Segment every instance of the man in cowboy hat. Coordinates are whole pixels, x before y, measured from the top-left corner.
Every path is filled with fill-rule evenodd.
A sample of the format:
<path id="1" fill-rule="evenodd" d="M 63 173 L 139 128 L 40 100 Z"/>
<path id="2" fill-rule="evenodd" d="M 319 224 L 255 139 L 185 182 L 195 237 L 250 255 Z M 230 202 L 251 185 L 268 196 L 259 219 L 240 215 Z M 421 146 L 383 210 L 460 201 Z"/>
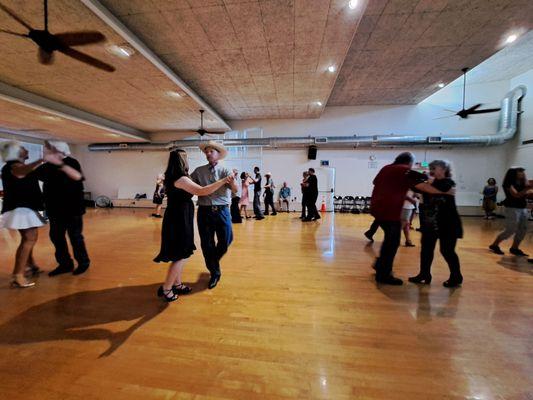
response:
<path id="1" fill-rule="evenodd" d="M 211 276 L 208 287 L 212 289 L 216 286 L 221 277 L 220 260 L 227 251 L 233 239 L 231 215 L 229 209 L 231 202 L 231 193 L 237 191 L 237 185 L 233 179 L 230 184 L 226 184 L 210 195 L 206 196 L 199 196 L 197 218 L 202 250 L 207 268 L 210 272 Z M 223 145 L 213 141 L 207 141 L 199 146 L 206 156 L 208 164 L 199 167 L 190 175 L 193 181 L 202 186 L 208 185 L 226 177 L 233 177 L 233 173 L 218 163 L 227 156 L 227 151 Z"/>

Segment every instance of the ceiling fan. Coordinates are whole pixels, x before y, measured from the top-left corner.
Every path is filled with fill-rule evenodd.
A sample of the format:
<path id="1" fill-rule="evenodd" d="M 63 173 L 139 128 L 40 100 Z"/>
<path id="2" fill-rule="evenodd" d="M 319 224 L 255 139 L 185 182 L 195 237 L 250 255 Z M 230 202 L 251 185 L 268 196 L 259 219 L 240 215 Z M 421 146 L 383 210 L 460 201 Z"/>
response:
<path id="1" fill-rule="evenodd" d="M 453 114 L 456 115 L 463 119 L 467 119 L 469 115 L 478 114 L 491 113 L 500 111 L 500 108 L 479 109 L 482 105 L 481 103 L 465 109 L 465 102 L 466 80 L 466 73 L 470 69 L 466 67 L 461 70 L 463 73 L 463 98 L 462 109 L 459 111 L 447 110 L 455 113 Z M 448 118 L 448 117 L 441 117 L 435 119 Z"/>
<path id="2" fill-rule="evenodd" d="M 206 134 L 223 134 L 226 132 L 221 132 L 209 131 L 205 130 L 203 124 L 203 117 L 205 110 L 201 109 L 202 110 L 199 110 L 201 118 L 201 125 L 199 129 L 194 132 L 198 133 L 200 136 L 204 136 Z"/>
<path id="3" fill-rule="evenodd" d="M 114 67 L 89 55 L 74 49 L 70 46 L 80 46 L 103 42 L 106 38 L 102 33 L 95 31 L 81 31 L 52 34 L 48 31 L 48 1 L 44 0 L 44 30 L 34 29 L 13 11 L 4 5 L 0 3 L 0 9 L 9 15 L 16 21 L 28 30 L 28 34 L 23 34 L 7 30 L 0 29 L 0 32 L 3 33 L 30 39 L 38 45 L 38 58 L 40 63 L 46 65 L 52 64 L 54 60 L 54 52 L 59 52 L 93 67 L 109 72 L 115 71 Z"/>

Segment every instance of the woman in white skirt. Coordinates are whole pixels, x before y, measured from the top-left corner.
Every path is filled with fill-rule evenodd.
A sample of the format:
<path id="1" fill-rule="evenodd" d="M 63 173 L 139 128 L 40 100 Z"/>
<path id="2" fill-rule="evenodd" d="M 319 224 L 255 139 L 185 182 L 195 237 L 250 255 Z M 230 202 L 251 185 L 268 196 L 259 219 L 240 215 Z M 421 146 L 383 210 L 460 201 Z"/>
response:
<path id="1" fill-rule="evenodd" d="M 28 158 L 28 152 L 18 141 L 0 142 L 0 155 L 6 163 L 1 171 L 4 194 L 2 209 L 1 227 L 18 230 L 21 236 L 21 241 L 17 250 L 11 286 L 17 288 L 25 288 L 35 286 L 35 282 L 30 282 L 25 278 L 24 273 L 26 267 L 35 265 L 32 252 L 38 237 L 38 228 L 46 224 L 39 213 L 43 208 L 43 200 L 37 177 L 34 171 L 47 161 L 57 165 L 61 165 L 61 160 L 56 152 L 49 150 L 45 151 L 45 159 L 40 159 L 34 162 L 26 164 L 25 162 Z"/>

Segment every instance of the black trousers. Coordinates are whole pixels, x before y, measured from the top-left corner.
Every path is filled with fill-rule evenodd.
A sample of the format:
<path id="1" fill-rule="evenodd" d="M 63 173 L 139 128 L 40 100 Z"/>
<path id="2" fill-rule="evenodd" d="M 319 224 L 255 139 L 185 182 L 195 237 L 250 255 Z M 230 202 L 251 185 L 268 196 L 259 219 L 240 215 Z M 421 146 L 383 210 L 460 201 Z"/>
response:
<path id="1" fill-rule="evenodd" d="M 437 232 L 423 232 L 421 240 L 421 251 L 420 274 L 427 275 L 431 273 L 431 267 L 434 256 L 434 251 L 436 246 L 437 240 L 439 241 L 440 251 L 447 263 L 450 271 L 450 278 L 457 278 L 461 277 L 460 264 L 459 258 L 455 251 L 457 240 L 456 236 L 442 235 L 440 238 Z"/>
<path id="2" fill-rule="evenodd" d="M 377 231 L 379 227 L 379 223 L 375 218 L 370 227 L 365 233 L 368 233 L 369 235 L 369 236 L 373 237 Z"/>
<path id="3" fill-rule="evenodd" d="M 263 216 L 263 214 L 261 210 L 260 199 L 260 192 L 255 192 L 254 190 L 253 206 L 253 210 L 256 218 L 262 218 Z"/>
<path id="4" fill-rule="evenodd" d="M 273 199 L 273 194 L 272 192 L 267 190 L 265 193 L 264 204 L 265 202 L 265 215 L 268 215 L 269 213 L 269 207 L 273 208 L 272 209 L 272 214 L 274 215 L 277 213 L 276 212 Z"/>
<path id="5" fill-rule="evenodd" d="M 239 205 L 240 197 L 233 197 L 231 201 L 230 211 L 232 223 L 242 223 L 242 218 L 240 214 Z"/>
<path id="6" fill-rule="evenodd" d="M 307 214 L 307 218 L 316 218 L 320 216 L 318 213 L 316 206 L 316 202 L 318 198 L 318 193 L 309 193 L 307 199 L 307 210 L 308 210 Z"/>
<path id="7" fill-rule="evenodd" d="M 90 262 L 86 248 L 82 232 L 83 228 L 83 220 L 82 216 L 55 217 L 49 216 L 50 225 L 49 236 L 55 248 L 55 256 L 56 260 L 60 266 L 69 267 L 73 267 L 73 261 L 69 252 L 66 237 L 67 233 L 73 250 L 74 257 L 79 266 L 88 266 Z"/>
<path id="8" fill-rule="evenodd" d="M 386 278 L 392 274 L 393 262 L 401 240 L 401 221 L 377 221 L 377 222 L 384 232 L 384 239 L 380 251 L 380 255 L 375 264 L 376 270 L 376 279 Z"/>
<path id="9" fill-rule="evenodd" d="M 301 218 L 303 219 L 307 217 L 307 211 L 308 197 L 306 193 L 303 193 L 302 196 L 301 206 L 302 206 L 301 214 Z"/>

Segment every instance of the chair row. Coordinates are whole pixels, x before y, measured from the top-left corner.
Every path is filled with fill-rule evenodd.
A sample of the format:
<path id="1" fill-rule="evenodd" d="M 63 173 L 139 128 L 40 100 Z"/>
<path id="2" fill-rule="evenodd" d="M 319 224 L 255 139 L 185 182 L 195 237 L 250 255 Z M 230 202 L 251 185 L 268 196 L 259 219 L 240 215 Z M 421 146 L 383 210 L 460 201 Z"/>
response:
<path id="1" fill-rule="evenodd" d="M 334 212 L 347 213 L 357 214 L 364 213 L 369 213 L 370 211 L 371 197 L 365 196 L 334 196 Z"/>

